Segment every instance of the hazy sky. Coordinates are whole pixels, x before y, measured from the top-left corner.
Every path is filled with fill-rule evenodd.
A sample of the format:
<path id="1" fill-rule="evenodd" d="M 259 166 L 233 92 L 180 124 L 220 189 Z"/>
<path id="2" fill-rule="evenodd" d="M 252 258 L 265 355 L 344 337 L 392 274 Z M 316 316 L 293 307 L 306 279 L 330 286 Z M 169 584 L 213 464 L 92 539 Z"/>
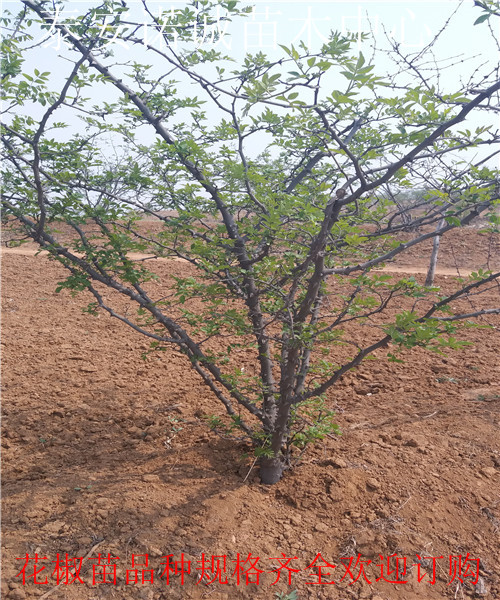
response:
<path id="1" fill-rule="evenodd" d="M 498 52 L 488 31 L 488 24 L 472 25 L 481 12 L 471 0 L 422 0 L 416 1 L 394 0 L 366 0 L 359 2 L 309 0 L 305 2 L 294 0 L 255 0 L 241 5 L 253 5 L 254 11 L 249 17 L 230 23 L 222 21 L 211 30 L 200 27 L 196 33 L 197 40 L 205 48 L 215 47 L 227 53 L 239 62 L 247 52 L 254 53 L 261 51 L 273 58 L 282 58 L 283 52 L 278 44 L 291 45 L 303 40 L 313 51 L 319 49 L 331 30 L 358 34 L 363 31 L 372 31 L 378 45 L 387 45 L 386 36 L 398 42 L 405 53 L 418 52 L 439 32 L 450 15 L 455 12 L 448 27 L 434 48 L 438 58 L 457 56 L 458 67 L 443 73 L 444 81 L 451 87 L 456 87 L 460 76 L 464 71 L 459 59 L 468 59 L 467 72 L 473 65 L 486 61 L 493 65 L 499 60 Z M 43 70 L 50 70 L 59 54 L 64 53 L 65 43 L 56 35 L 51 35 L 37 51 L 34 59 Z M 70 18 L 90 7 L 99 5 L 98 1 L 72 0 L 66 3 L 65 16 Z M 147 0 L 153 12 L 179 9 L 187 4 L 183 1 Z M 123 60 L 137 57 L 138 46 L 115 43 L 112 51 Z M 138 0 L 126 0 L 140 23 L 144 21 L 142 3 Z M 16 13 L 22 6 L 20 0 L 3 0 L 3 8 Z M 150 27 L 139 34 L 149 42 L 154 42 L 157 35 Z M 500 41 L 500 19 L 492 19 L 496 35 Z M 212 35 L 215 28 L 222 34 L 218 43 L 214 45 Z M 359 49 L 370 56 L 369 43 L 359 43 Z M 379 59 L 378 63 L 379 71 L 391 68 Z"/>
<path id="2" fill-rule="evenodd" d="M 213 46 L 240 62 L 246 52 L 254 53 L 261 51 L 273 58 L 279 59 L 285 54 L 278 44 L 291 45 L 303 40 L 313 51 L 318 50 L 332 29 L 356 34 L 371 30 L 378 45 L 387 47 L 387 36 L 399 43 L 403 53 L 418 52 L 433 39 L 453 13 L 450 24 L 434 48 L 434 53 L 439 60 L 456 56 L 452 67 L 441 72 L 441 81 L 448 92 L 460 87 L 460 78 L 473 71 L 475 66 L 485 63 L 492 67 L 499 62 L 498 51 L 486 23 L 474 26 L 474 22 L 482 13 L 471 0 L 461 2 L 456 0 L 405 1 L 401 0 L 366 0 L 359 2 L 309 0 L 305 2 L 294 0 L 256 0 L 241 4 L 254 6 L 254 12 L 246 18 L 230 23 L 222 21 L 215 26 L 221 36 L 217 44 L 212 41 L 213 30 L 200 28 L 196 33 L 197 40 L 206 50 Z M 56 90 L 71 66 L 67 61 L 60 61 L 59 56 L 75 56 L 68 53 L 64 41 L 52 34 L 32 54 L 26 65 L 28 72 L 34 68 L 52 72 Z M 151 58 L 146 59 L 137 46 L 115 43 L 112 47 L 116 59 L 124 62 L 130 59 L 151 64 Z M 100 5 L 98 1 L 72 0 L 66 3 L 65 16 L 70 18 L 90 7 Z M 154 12 L 182 8 L 187 2 L 149 0 L 148 4 Z M 138 21 L 142 22 L 143 9 L 141 1 L 127 1 Z M 382 75 L 391 68 L 389 62 L 380 57 L 375 61 L 377 74 Z M 3 0 L 3 8 L 16 13 L 22 6 L 20 0 Z M 359 43 L 359 48 L 368 58 L 371 54 L 370 42 Z M 140 32 L 149 42 L 155 42 L 155 32 L 151 29 Z M 495 35 L 500 41 L 500 19 L 492 19 Z M 479 116 L 473 124 L 485 123 Z M 97 103 L 101 92 L 95 91 Z"/>
<path id="3" fill-rule="evenodd" d="M 218 45 L 236 55 L 261 50 L 269 54 L 278 48 L 277 44 L 288 44 L 302 39 L 313 48 L 326 38 L 331 29 L 352 32 L 366 31 L 371 27 L 378 40 L 383 38 L 383 28 L 408 51 L 421 49 L 439 30 L 450 14 L 459 7 L 445 42 L 450 53 L 461 52 L 469 53 L 483 46 L 485 39 L 485 26 L 471 27 L 474 20 L 481 14 L 471 0 L 461 2 L 456 0 L 366 0 L 358 2 L 310 0 L 306 2 L 295 0 L 255 0 L 241 4 L 254 6 L 254 13 L 240 23 L 220 24 L 220 31 L 225 34 Z M 95 6 L 100 2 L 85 0 L 72 0 L 66 3 L 67 15 L 76 14 L 88 7 Z M 187 2 L 171 0 L 148 0 L 155 13 L 160 7 L 163 11 L 182 7 Z M 3 0 L 3 8 L 15 11 L 21 7 L 20 0 Z M 142 14 L 142 3 L 138 0 L 126 0 L 137 16 Z M 210 44 L 210 32 L 201 29 L 197 32 L 199 40 L 204 38 L 205 45 Z M 57 39 L 46 46 L 57 48 Z M 500 37 L 500 20 L 497 19 L 497 33 Z"/>

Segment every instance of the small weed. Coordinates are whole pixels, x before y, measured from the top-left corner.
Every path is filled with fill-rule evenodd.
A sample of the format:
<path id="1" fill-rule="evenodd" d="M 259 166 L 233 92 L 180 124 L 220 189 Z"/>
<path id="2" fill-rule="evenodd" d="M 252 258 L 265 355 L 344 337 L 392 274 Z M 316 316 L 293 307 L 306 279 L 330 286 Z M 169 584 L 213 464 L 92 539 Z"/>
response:
<path id="1" fill-rule="evenodd" d="M 298 592 L 295 590 L 288 594 L 277 592 L 275 594 L 276 600 L 298 600 Z"/>
<path id="2" fill-rule="evenodd" d="M 458 380 L 452 377 L 439 377 L 435 380 L 439 383 L 453 383 L 458 384 L 459 382 Z"/>
<path id="3" fill-rule="evenodd" d="M 166 439 L 164 445 L 171 449 L 171 444 L 174 439 L 184 428 L 178 424 L 184 420 L 174 417 L 169 417 L 168 419 L 171 425 L 170 430 L 166 432 Z"/>
<path id="4" fill-rule="evenodd" d="M 488 396 L 484 394 L 478 394 L 477 398 L 475 399 L 478 401 L 484 401 L 486 402 L 498 399 L 500 398 L 500 395 L 498 394 L 494 394 L 490 396 Z"/>

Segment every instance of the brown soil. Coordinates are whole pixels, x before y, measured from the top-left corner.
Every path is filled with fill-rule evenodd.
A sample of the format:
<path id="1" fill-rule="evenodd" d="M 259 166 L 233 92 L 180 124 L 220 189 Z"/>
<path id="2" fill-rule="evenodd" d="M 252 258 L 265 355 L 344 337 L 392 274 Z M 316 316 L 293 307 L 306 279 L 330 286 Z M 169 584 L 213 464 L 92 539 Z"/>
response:
<path id="1" fill-rule="evenodd" d="M 309 449 L 299 466 L 274 487 L 261 486 L 245 447 L 210 433 L 201 416 L 222 411 L 179 353 L 172 351 L 140 359 L 150 344 L 134 332 L 106 315 L 94 318 L 81 312 L 86 299 L 53 292 L 62 275 L 58 266 L 23 249 L 3 252 L 3 571 L 2 596 L 9 600 L 45 597 L 73 600 L 116 599 L 275 599 L 277 593 L 298 590 L 298 597 L 340 600 L 364 598 L 398 600 L 463 598 L 484 592 L 486 599 L 500 598 L 498 567 L 500 544 L 500 366 L 498 356 L 498 318 L 482 319 L 494 329 L 468 329 L 465 336 L 474 345 L 443 357 L 415 349 L 407 353 L 405 365 L 388 363 L 383 350 L 331 390 L 328 400 L 337 412 L 342 435 Z M 442 245 L 440 268 L 452 270 L 436 279 L 446 290 L 457 265 L 465 272 L 486 265 L 488 252 L 498 267 L 499 257 L 490 237 L 467 229 Z M 227 555 L 228 585 L 198 583 L 202 555 Z M 67 556 L 85 558 L 80 575 L 84 583 L 55 587 L 54 560 Z M 407 558 L 406 585 L 380 581 L 380 563 L 393 553 Z M 132 556 L 148 554 L 155 585 L 125 585 L 126 571 L 132 569 Z M 117 565 L 117 584 L 92 585 L 92 566 L 99 554 Z M 463 584 L 450 573 L 450 556 L 466 558 L 480 559 L 481 578 L 475 587 L 470 572 L 462 574 Z M 350 586 L 340 559 L 359 555 L 370 563 L 365 570 L 371 585 L 362 579 Z M 237 585 L 236 560 L 246 561 L 249 554 L 259 558 L 260 582 L 246 585 L 244 572 Z M 191 562 L 191 575 L 159 579 L 168 555 Z M 436 558 L 436 585 L 418 579 L 417 555 Z M 19 573 L 26 555 L 39 557 L 37 578 L 47 585 L 34 585 L 32 576 L 23 586 Z M 425 273 L 426 251 L 414 251 L 398 268 Z M 297 570 L 289 587 L 285 570 L 275 587 L 277 559 L 282 556 L 298 558 L 289 565 Z M 318 585 L 318 569 L 309 568 L 318 553 L 337 568 L 323 569 L 323 581 L 337 580 L 336 585 Z M 157 261 L 154 267 L 161 278 L 185 271 L 181 262 Z M 498 288 L 476 301 L 498 306 Z M 240 362 L 250 369 L 249 354 L 241 350 Z M 420 566 L 421 575 L 430 570 L 429 559 Z M 33 574 L 34 561 L 30 559 L 27 574 Z M 478 563 L 469 561 L 474 573 Z"/>

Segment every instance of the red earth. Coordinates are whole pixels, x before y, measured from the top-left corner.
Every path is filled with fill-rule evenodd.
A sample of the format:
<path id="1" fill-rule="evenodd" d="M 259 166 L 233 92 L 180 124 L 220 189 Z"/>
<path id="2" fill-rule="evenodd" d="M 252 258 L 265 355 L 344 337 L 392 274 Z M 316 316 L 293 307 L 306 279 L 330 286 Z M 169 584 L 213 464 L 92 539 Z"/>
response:
<path id="1" fill-rule="evenodd" d="M 328 397 L 343 435 L 329 437 L 307 451 L 299 465 L 272 488 L 261 485 L 247 447 L 219 437 L 208 429 L 203 416 L 223 412 L 180 353 L 173 350 L 140 358 L 149 345 L 146 339 L 104 313 L 96 318 L 81 312 L 87 298 L 54 291 L 63 274 L 60 267 L 24 247 L 2 251 L 3 355 L 3 414 L 2 433 L 3 537 L 2 598 L 119 599 L 276 599 L 297 591 L 297 598 L 400 600 L 482 597 L 500 599 L 500 371 L 497 315 L 478 319 L 490 328 L 468 328 L 463 335 L 473 345 L 442 357 L 417 348 L 406 353 L 404 364 L 388 363 L 383 349 L 331 390 Z M 457 267 L 463 275 L 482 266 L 500 266 L 499 240 L 470 228 L 443 240 L 436 283 L 451 290 Z M 424 274 L 430 246 L 414 250 L 390 269 Z M 153 265 L 162 282 L 186 271 L 186 264 L 159 260 Z M 499 287 L 477 297 L 475 306 L 499 306 Z M 116 564 L 116 585 L 111 580 L 113 568 L 107 564 L 107 583 L 92 585 L 103 578 L 103 563 Z M 252 370 L 251 354 L 242 349 L 237 357 L 242 366 Z M 78 576 L 63 563 L 72 558 L 83 558 Z M 226 575 L 215 571 L 214 556 L 226 557 Z M 388 569 L 387 556 L 399 556 L 399 573 Z M 276 571 L 290 557 L 290 586 L 286 569 Z M 170 566 L 168 581 L 160 575 Z M 430 583 L 434 563 L 435 583 Z"/>

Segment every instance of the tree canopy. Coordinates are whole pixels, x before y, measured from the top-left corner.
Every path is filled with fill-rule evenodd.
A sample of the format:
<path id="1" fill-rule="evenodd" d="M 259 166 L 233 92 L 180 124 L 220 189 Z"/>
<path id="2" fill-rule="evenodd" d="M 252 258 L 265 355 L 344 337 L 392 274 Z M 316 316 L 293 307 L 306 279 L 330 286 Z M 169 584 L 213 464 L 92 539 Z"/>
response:
<path id="1" fill-rule="evenodd" d="M 224 406 L 228 418 L 212 417 L 211 426 L 229 435 L 244 436 L 254 444 L 264 483 L 278 482 L 296 450 L 336 429 L 325 394 L 340 378 L 379 348 L 387 348 L 389 360 L 397 360 L 401 350 L 421 345 L 435 351 L 462 346 L 455 333 L 461 320 L 500 312 L 498 306 L 457 313 L 452 302 L 487 289 L 499 279 L 500 273 L 484 269 L 459 282 L 448 296 L 407 276 L 395 277 L 376 270 L 410 248 L 469 224 L 482 215 L 490 231 L 498 233 L 499 173 L 492 160 L 500 151 L 500 134 L 497 128 L 500 84 L 499 67 L 472 70 L 455 89 L 443 89 L 432 41 L 423 51 L 406 56 L 395 42 L 390 50 L 394 68 L 389 76 L 377 68 L 377 54 L 370 60 L 357 50 L 357 36 L 334 32 L 317 53 L 302 45 L 282 46 L 282 57 L 273 61 L 260 52 L 245 57 L 241 65 L 215 47 L 208 49 L 191 43 L 194 27 L 247 16 L 248 12 L 236 2 L 193 2 L 173 12 L 157 13 L 143 0 L 149 27 L 158 34 L 156 46 L 139 34 L 147 24 L 137 20 L 126 2 L 107 0 L 70 19 L 63 14 L 69 3 L 23 0 L 21 14 L 4 18 L 2 74 L 4 174 L 2 201 L 4 218 L 23 236 L 35 241 L 69 272 L 59 287 L 94 295 L 87 312 L 105 311 L 151 339 L 152 353 L 174 344 Z M 68 48 L 54 73 L 28 68 L 27 48 L 40 47 L 40 31 L 60 36 Z M 156 297 L 149 257 L 182 259 L 190 266 L 185 277 L 175 277 L 169 297 Z M 239 368 L 233 357 L 242 346 L 252 348 L 257 372 L 251 376 Z M 499 12 L 498 2 L 480 2 L 476 25 L 486 29 Z M 360 323 L 367 334 L 362 344 L 352 336 L 351 324 Z M 126 62 L 112 45 L 118 41 L 129 46 Z M 116 300 L 120 295 L 135 303 L 134 315 Z M 155 217 L 163 226 L 151 229 L 143 225 L 146 216 Z M 202 298 L 204 312 L 191 310 L 189 299 Z M 486 125 L 470 125 L 472 115 L 487 116 Z M 388 321 L 383 311 L 398 306 L 397 318 Z M 414 201 L 407 192 L 421 189 Z"/>

